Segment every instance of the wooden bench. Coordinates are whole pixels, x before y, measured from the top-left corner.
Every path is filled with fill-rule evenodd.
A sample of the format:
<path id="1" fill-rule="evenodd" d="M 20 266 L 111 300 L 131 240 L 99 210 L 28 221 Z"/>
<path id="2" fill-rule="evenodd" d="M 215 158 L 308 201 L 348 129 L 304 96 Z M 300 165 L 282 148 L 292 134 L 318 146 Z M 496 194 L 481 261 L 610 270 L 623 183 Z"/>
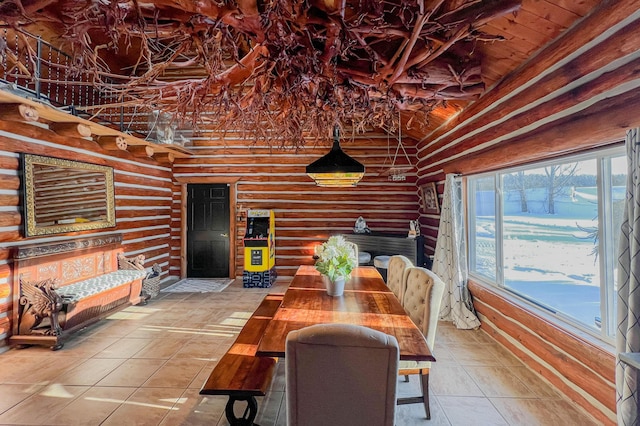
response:
<path id="1" fill-rule="evenodd" d="M 200 391 L 201 395 L 228 395 L 229 399 L 225 408 L 226 417 L 231 426 L 252 426 L 257 413 L 258 405 L 255 396 L 264 396 L 271 383 L 277 362 L 277 358 L 261 357 L 255 357 L 257 348 L 264 331 L 283 300 L 283 294 L 269 294 L 264 299 L 245 325 L 232 346 L 216 365 Z M 248 404 L 242 417 L 236 417 L 233 407 L 236 401 L 244 401 Z"/>
<path id="2" fill-rule="evenodd" d="M 119 233 L 103 236 L 17 247 L 14 257 L 12 331 L 9 341 L 11 345 L 22 346 L 36 344 L 50 346 L 54 350 L 60 349 L 68 335 L 130 304 L 141 303 L 142 280 L 148 275 L 143 266 L 144 256 L 133 259 L 123 258 L 121 244 L 122 238 Z"/>

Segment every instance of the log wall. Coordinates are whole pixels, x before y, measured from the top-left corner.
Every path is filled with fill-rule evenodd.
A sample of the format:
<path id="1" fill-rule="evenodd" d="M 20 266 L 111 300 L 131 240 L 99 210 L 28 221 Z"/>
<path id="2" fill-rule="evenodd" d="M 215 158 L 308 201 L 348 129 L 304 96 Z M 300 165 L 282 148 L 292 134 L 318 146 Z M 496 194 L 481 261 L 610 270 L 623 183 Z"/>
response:
<path id="1" fill-rule="evenodd" d="M 445 173 L 468 175 L 560 156 L 621 142 L 625 138 L 626 129 L 640 125 L 640 78 L 640 12 L 633 0 L 605 1 L 590 14 L 494 87 L 463 112 L 418 142 L 418 185 L 435 181 L 441 194 Z M 599 350 L 564 329 L 546 323 L 527 309 L 507 303 L 500 296 L 475 285 L 471 285 L 475 306 L 482 315 L 483 328 L 602 423 L 613 424 L 615 420 L 615 394 L 612 389 L 614 378 L 614 354 Z M 421 214 L 421 223 L 427 234 L 437 231 L 439 216 Z M 426 241 L 433 244 L 430 250 L 435 247 L 435 237 Z M 556 345 L 552 339 L 566 344 Z"/>
<path id="2" fill-rule="evenodd" d="M 172 188 L 171 169 L 150 160 L 141 160 L 124 151 L 113 152 L 104 150 L 91 140 L 62 136 L 51 131 L 44 125 L 4 121 L 0 120 L 0 352 L 5 348 L 4 341 L 11 329 L 10 323 L 12 304 L 11 284 L 13 277 L 12 247 L 40 242 L 59 241 L 83 235 L 95 235 L 120 232 L 123 236 L 123 247 L 127 257 L 142 254 L 146 257 L 145 266 L 149 267 L 156 262 L 162 266 L 164 276 L 168 277 Z M 22 227 L 20 168 L 19 153 L 31 153 L 114 167 L 116 227 L 68 234 L 56 234 L 42 237 L 24 238 Z"/>
<path id="3" fill-rule="evenodd" d="M 355 188 L 320 188 L 305 173 L 306 165 L 326 154 L 330 148 L 331 140 L 312 142 L 300 150 L 271 148 L 262 142 L 248 148 L 247 142 L 228 134 L 222 139 L 214 136 L 197 140 L 191 149 L 196 155 L 187 159 L 176 159 L 173 170 L 176 183 L 173 194 L 172 225 L 171 272 L 179 275 L 181 254 L 179 233 L 181 228 L 179 203 L 181 198 L 179 182 L 215 180 L 219 182 L 233 182 L 230 189 L 236 192 L 236 199 L 235 272 L 237 277 L 242 275 L 244 260 L 242 238 L 246 230 L 246 209 L 274 209 L 276 225 L 276 268 L 279 276 L 292 276 L 300 264 L 312 264 L 313 248 L 334 233 L 351 233 L 357 217 L 363 216 L 372 232 L 408 233 L 409 221 L 417 219 L 418 201 L 415 182 L 415 173 L 408 175 L 405 181 L 389 181 L 387 175 L 377 175 L 390 166 L 387 135 L 370 133 L 359 136 L 342 138 L 341 145 L 344 151 L 366 166 L 365 178 Z M 405 140 L 405 147 L 415 166 L 415 146 L 406 146 L 413 141 Z M 391 157 L 396 145 L 391 138 Z"/>

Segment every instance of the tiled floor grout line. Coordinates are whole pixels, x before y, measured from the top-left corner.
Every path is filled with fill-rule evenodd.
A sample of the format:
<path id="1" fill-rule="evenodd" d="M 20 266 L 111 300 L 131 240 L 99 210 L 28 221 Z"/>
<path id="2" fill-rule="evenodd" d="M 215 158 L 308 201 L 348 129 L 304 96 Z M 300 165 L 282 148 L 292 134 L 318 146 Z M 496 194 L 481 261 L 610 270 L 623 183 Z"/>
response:
<path id="1" fill-rule="evenodd" d="M 124 415 L 141 416 L 135 420 L 143 424 L 168 426 L 181 424 L 192 426 L 201 424 L 226 425 L 224 414 L 225 397 L 206 398 L 198 396 L 198 382 L 203 381 L 217 361 L 231 345 L 239 330 L 239 324 L 226 335 L 222 330 L 238 321 L 237 313 L 244 315 L 255 309 L 263 295 L 273 290 L 252 291 L 234 283 L 222 293 L 205 295 L 164 296 L 151 301 L 147 306 L 132 308 L 121 314 L 122 320 L 104 320 L 75 336 L 62 352 L 54 354 L 33 348 L 32 352 L 0 354 L 0 362 L 5 358 L 14 362 L 18 370 L 28 373 L 24 377 L 0 371 L 0 424 L 6 424 L 1 419 L 16 419 L 18 414 L 40 409 L 37 404 L 48 403 L 42 393 L 57 384 L 63 389 L 87 387 L 53 414 L 50 419 L 63 419 L 79 407 L 92 407 L 85 395 L 105 395 L 119 390 L 132 389 L 131 393 L 117 404 L 100 405 L 104 417 L 95 423 L 101 425 L 126 424 Z M 570 411 L 572 407 L 562 395 L 556 392 L 557 397 L 544 396 L 549 383 L 535 374 L 529 381 L 529 373 L 536 374 L 525 364 L 496 349 L 501 345 L 492 341 L 480 331 L 459 331 L 449 324 L 441 323 L 434 352 L 444 366 L 439 371 L 437 362 L 431 373 L 434 377 L 456 368 L 463 372 L 462 378 L 478 388 L 482 396 L 465 395 L 464 389 L 457 395 L 459 383 L 450 383 L 445 375 L 438 378 L 446 387 L 437 390 L 445 393 L 437 393 L 431 386 L 433 421 L 427 422 L 424 418 L 424 410 L 421 403 L 398 407 L 398 426 L 426 424 L 456 426 L 463 423 L 465 413 L 458 410 L 447 411 L 452 402 L 463 404 L 481 403 L 480 407 L 491 408 L 494 420 L 516 426 L 514 414 L 519 410 L 547 405 L 554 405 Z M 281 383 L 275 381 L 256 420 L 263 426 L 285 425 L 286 420 L 286 395 Z M 7 406 L 2 406 L 3 392 L 22 387 L 26 389 L 36 384 L 10 385 L 5 382 L 12 376 L 16 382 L 38 381 L 37 374 L 29 366 L 30 361 L 42 374 L 51 375 L 51 368 L 44 363 L 56 361 L 68 366 L 47 380 L 41 391 L 32 392 L 21 399 L 16 395 Z M 498 367 L 510 381 L 497 385 L 500 396 L 490 396 L 477 374 L 485 367 Z M 121 376 L 129 373 L 136 375 L 125 379 L 141 379 L 135 386 L 116 383 L 127 383 Z M 510 383 L 517 383 L 515 388 L 529 396 L 508 395 Z M 487 363 L 487 353 L 493 353 L 499 364 Z M 73 382 L 82 383 L 82 373 L 90 385 L 64 385 Z M 170 407 L 161 412 L 146 404 Z M 167 386 L 149 386 L 168 379 Z M 411 391 L 417 384 L 412 382 L 405 390 Z M 142 371 L 135 370 L 137 365 L 147 368 Z M 562 421 L 563 426 L 569 426 L 575 423 Z M 516 369 L 524 366 L 528 373 Z M 560 417 L 564 413 L 549 413 Z M 28 400 L 34 401 L 32 405 L 24 403 Z M 171 375 L 181 371 L 184 375 Z M 554 404 L 543 404 L 552 400 Z"/>

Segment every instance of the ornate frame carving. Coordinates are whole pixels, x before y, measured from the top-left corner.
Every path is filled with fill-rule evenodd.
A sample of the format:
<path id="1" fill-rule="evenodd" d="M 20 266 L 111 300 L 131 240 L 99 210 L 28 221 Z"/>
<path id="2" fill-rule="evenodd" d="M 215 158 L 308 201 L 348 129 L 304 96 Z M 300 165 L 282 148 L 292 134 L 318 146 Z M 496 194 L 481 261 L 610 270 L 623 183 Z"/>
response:
<path id="1" fill-rule="evenodd" d="M 116 227 L 114 192 L 114 180 L 112 167 L 30 154 L 23 154 L 23 174 L 22 179 L 24 194 L 24 230 L 26 237 L 98 229 Z M 34 168 L 37 164 L 55 167 L 62 169 L 84 170 L 104 174 L 105 195 L 105 210 L 104 219 L 72 223 L 59 223 L 39 226 L 36 222 L 36 194 Z"/>

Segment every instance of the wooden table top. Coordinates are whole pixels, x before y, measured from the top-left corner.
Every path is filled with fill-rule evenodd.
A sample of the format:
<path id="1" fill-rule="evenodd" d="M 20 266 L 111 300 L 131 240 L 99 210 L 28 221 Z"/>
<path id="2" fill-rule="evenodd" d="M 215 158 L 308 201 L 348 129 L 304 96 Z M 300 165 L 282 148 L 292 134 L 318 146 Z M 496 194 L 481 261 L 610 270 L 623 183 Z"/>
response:
<path id="1" fill-rule="evenodd" d="M 344 295 L 340 297 L 332 297 L 327 294 L 322 277 L 313 266 L 305 265 L 300 267 L 285 294 L 281 304 L 266 329 L 257 349 L 256 356 L 284 357 L 286 338 L 288 332 L 321 323 L 340 323 L 362 325 L 395 336 L 400 346 L 400 360 L 414 360 L 435 361 L 421 332 L 410 319 L 396 297 L 385 284 L 378 272 L 372 267 L 357 267 L 350 280 L 346 283 Z"/>

